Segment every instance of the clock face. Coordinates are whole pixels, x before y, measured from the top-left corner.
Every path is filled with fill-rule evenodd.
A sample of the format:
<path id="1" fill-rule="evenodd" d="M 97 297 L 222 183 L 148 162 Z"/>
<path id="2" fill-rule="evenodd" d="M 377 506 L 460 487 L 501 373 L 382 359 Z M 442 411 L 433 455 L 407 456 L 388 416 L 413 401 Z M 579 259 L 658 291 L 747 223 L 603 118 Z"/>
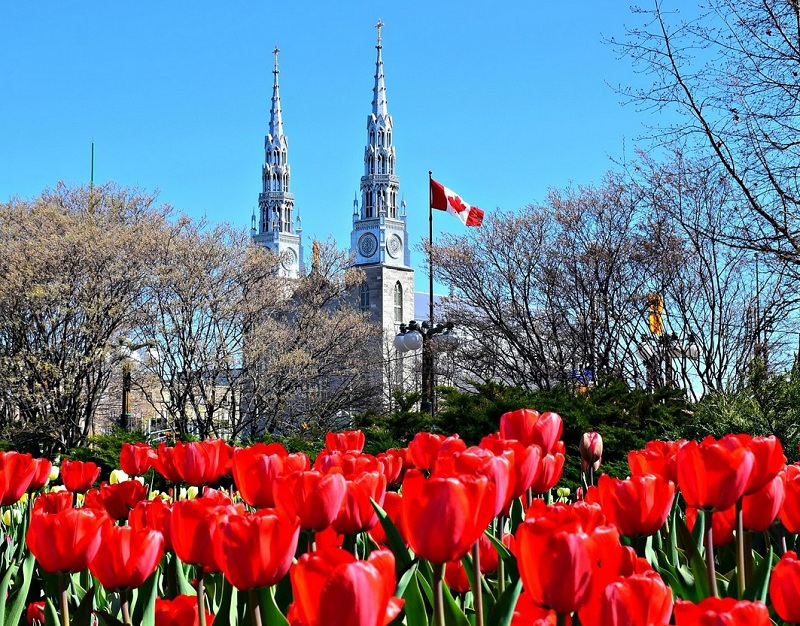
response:
<path id="1" fill-rule="evenodd" d="M 360 237 L 358 244 L 358 248 L 362 256 L 366 258 L 372 257 L 377 250 L 378 246 L 377 238 L 371 233 L 366 233 Z"/>
<path id="2" fill-rule="evenodd" d="M 284 269 L 288 270 L 296 266 L 297 260 L 298 259 L 297 254 L 293 249 L 289 248 L 283 252 L 281 264 Z"/>
<path id="3" fill-rule="evenodd" d="M 400 254 L 402 250 L 403 245 L 402 240 L 398 235 L 394 234 L 388 240 L 386 244 L 387 252 L 391 258 L 397 258 Z"/>

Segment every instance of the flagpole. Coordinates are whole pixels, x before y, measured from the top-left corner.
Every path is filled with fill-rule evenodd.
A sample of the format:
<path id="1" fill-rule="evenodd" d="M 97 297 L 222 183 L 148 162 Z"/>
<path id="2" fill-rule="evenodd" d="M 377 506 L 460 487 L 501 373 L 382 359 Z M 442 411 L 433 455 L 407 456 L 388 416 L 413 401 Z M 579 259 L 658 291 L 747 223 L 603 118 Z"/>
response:
<path id="1" fill-rule="evenodd" d="M 432 171 L 429 171 L 429 260 L 429 322 L 432 329 L 434 322 L 434 285 L 433 262 L 432 246 L 433 244 L 433 229 L 432 196 Z"/>

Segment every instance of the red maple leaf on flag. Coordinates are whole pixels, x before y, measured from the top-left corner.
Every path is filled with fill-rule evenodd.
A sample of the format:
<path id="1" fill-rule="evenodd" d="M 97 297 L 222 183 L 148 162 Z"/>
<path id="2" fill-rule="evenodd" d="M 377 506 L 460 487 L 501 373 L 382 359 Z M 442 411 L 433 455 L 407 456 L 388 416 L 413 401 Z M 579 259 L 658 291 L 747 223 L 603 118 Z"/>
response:
<path id="1" fill-rule="evenodd" d="M 467 204 L 458 196 L 455 195 L 447 197 L 448 203 L 459 213 L 467 209 Z"/>

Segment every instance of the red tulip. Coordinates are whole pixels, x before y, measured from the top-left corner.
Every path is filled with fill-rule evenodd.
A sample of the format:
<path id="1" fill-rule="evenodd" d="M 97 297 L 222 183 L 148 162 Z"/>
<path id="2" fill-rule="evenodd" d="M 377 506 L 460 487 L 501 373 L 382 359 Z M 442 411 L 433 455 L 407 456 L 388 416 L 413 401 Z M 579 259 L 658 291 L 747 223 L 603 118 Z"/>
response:
<path id="1" fill-rule="evenodd" d="M 289 571 L 297 546 L 299 535 L 299 527 L 296 518 L 289 519 L 272 509 L 263 509 L 255 513 L 227 516 L 217 524 L 214 539 L 215 560 L 228 581 L 239 590 L 248 590 L 277 584 Z"/>
<path id="2" fill-rule="evenodd" d="M 523 590 L 518 599 L 511 622 L 511 626 L 557 626 L 558 616 L 555 611 L 540 606 L 535 603 L 528 592 Z M 566 616 L 563 622 L 564 626 L 572 626 L 573 622 L 571 616 Z"/>
<path id="3" fill-rule="evenodd" d="M 173 551 L 171 536 L 171 527 L 172 505 L 163 501 L 160 497 L 153 500 L 143 500 L 137 503 L 131 511 L 128 517 L 128 522 L 130 526 L 136 529 L 153 529 L 162 533 L 164 540 L 164 551 Z"/>
<path id="4" fill-rule="evenodd" d="M 219 571 L 214 552 L 214 537 L 217 525 L 226 515 L 235 515 L 239 513 L 236 507 L 220 505 L 203 498 L 177 501 L 173 504 L 171 519 L 171 535 L 174 552 L 181 561 L 197 565 L 201 565 L 206 572 L 214 572 Z"/>
<path id="5" fill-rule="evenodd" d="M 26 612 L 26 619 L 28 626 L 43 626 L 45 621 L 44 611 L 45 603 L 43 600 L 29 603 Z"/>
<path id="6" fill-rule="evenodd" d="M 770 527 L 780 511 L 785 498 L 784 481 L 784 474 L 782 473 L 776 476 L 761 489 L 751 495 L 744 495 L 742 503 L 743 525 L 746 530 L 757 532 L 764 532 Z"/>
<path id="7" fill-rule="evenodd" d="M 408 446 L 408 461 L 415 467 L 420 470 L 426 471 L 432 469 L 441 447 L 445 439 L 444 435 L 437 434 L 426 432 L 418 432 Z"/>
<path id="8" fill-rule="evenodd" d="M 387 550 L 374 550 L 365 561 L 356 560 L 351 553 L 337 548 L 302 554 L 290 572 L 294 601 L 290 607 L 288 616 L 290 624 L 305 626 L 386 626 L 399 614 L 404 600 L 393 597 L 396 585 L 394 556 Z"/>
<path id="9" fill-rule="evenodd" d="M 513 487 L 514 476 L 511 471 L 514 458 L 512 450 L 503 450 L 499 456 L 487 449 L 476 447 L 471 447 L 461 452 L 457 452 L 451 455 L 440 455 L 434 466 L 433 475 L 440 476 L 449 476 L 457 474 L 485 475 L 495 487 L 494 516 L 499 515 L 509 504 Z"/>
<path id="10" fill-rule="evenodd" d="M 579 609 L 590 600 L 594 591 L 597 596 L 607 582 L 617 575 L 623 561 L 623 551 L 615 528 L 601 523 L 604 519 L 598 506 L 586 504 L 568 506 L 561 504 L 548 506 L 537 499 L 528 510 L 525 521 L 519 525 L 516 535 L 516 554 L 523 584 L 535 602 L 563 614 L 569 614 Z"/>
<path id="11" fill-rule="evenodd" d="M 729 544 L 734 539 L 735 519 L 735 506 L 732 506 L 723 511 L 713 511 L 712 528 L 713 546 L 724 546 Z M 689 530 L 693 530 L 698 516 L 699 509 L 692 507 L 687 507 L 686 512 L 686 523 Z M 705 524 L 708 525 L 709 517 L 712 513 L 707 511 L 705 515 Z"/>
<path id="12" fill-rule="evenodd" d="M 540 465 L 535 479 L 531 484 L 530 488 L 533 493 L 544 493 L 548 491 L 556 485 L 560 479 L 562 474 L 565 460 L 565 456 L 562 451 L 557 451 L 551 454 L 547 454 L 540 457 Z"/>
<path id="13" fill-rule="evenodd" d="M 71 461 L 67 459 L 62 462 L 61 469 L 61 478 L 64 485 L 68 490 L 74 493 L 84 493 L 90 489 L 99 476 L 101 470 L 99 466 L 92 462 Z"/>
<path id="14" fill-rule="evenodd" d="M 655 474 L 677 484 L 677 452 L 686 442 L 682 440 L 675 442 L 656 441 L 648 441 L 643 450 L 632 451 L 628 453 L 628 464 L 632 476 L 651 474 Z"/>
<path id="15" fill-rule="evenodd" d="M 99 497 L 103 507 L 114 520 L 126 520 L 130 512 L 138 502 L 146 499 L 148 490 L 145 485 L 136 480 L 128 480 L 112 485 L 105 483 L 102 484 L 99 491 Z"/>
<path id="16" fill-rule="evenodd" d="M 599 502 L 608 520 L 618 528 L 620 533 L 627 536 L 642 535 L 654 535 L 665 523 L 670 511 L 675 496 L 675 485 L 656 475 L 635 476 L 623 481 L 604 474 L 598 479 L 597 492 Z"/>
<path id="17" fill-rule="evenodd" d="M 469 591 L 471 587 L 469 577 L 460 559 L 446 563 L 444 574 L 444 581 L 450 589 L 459 593 L 465 593 Z"/>
<path id="18" fill-rule="evenodd" d="M 88 509 L 69 508 L 57 513 L 38 513 L 32 516 L 26 538 L 27 545 L 43 570 L 50 573 L 68 572 L 76 573 L 86 569 L 100 547 L 103 527 L 112 523 L 107 515 Z"/>
<path id="19" fill-rule="evenodd" d="M 769 594 L 773 607 L 780 618 L 787 622 L 795 623 L 800 622 L 800 603 L 798 599 L 800 595 L 800 562 L 795 551 L 788 551 L 783 555 L 778 563 L 772 570 L 769 586 Z"/>
<path id="20" fill-rule="evenodd" d="M 197 596 L 191 595 L 180 595 L 171 600 L 157 597 L 155 604 L 155 626 L 199 626 L 198 603 Z M 206 614 L 206 626 L 213 626 L 214 616 L 204 609 Z"/>
<path id="21" fill-rule="evenodd" d="M 754 462 L 754 453 L 743 447 L 730 448 L 725 441 L 717 441 L 709 435 L 701 442 L 690 441 L 681 447 L 677 454 L 678 485 L 688 506 L 705 509 L 722 510 L 728 509 L 746 492 Z"/>
<path id="22" fill-rule="evenodd" d="M 709 597 L 696 604 L 690 602 L 677 599 L 674 608 L 675 626 L 771 626 L 768 609 L 763 602 L 753 602 L 731 598 L 725 598 Z"/>
<path id="23" fill-rule="evenodd" d="M 333 432 L 327 432 L 325 439 L 325 446 L 327 450 L 337 450 L 343 452 L 351 451 L 362 452 L 365 442 L 365 437 L 363 432 L 359 430 L 349 430 L 351 431 Z"/>
<path id="24" fill-rule="evenodd" d="M 73 494 L 68 491 L 57 491 L 39 494 L 34 501 L 32 513 L 35 514 L 40 512 L 47 513 L 56 513 L 66 509 L 72 508 L 73 504 Z"/>
<path id="25" fill-rule="evenodd" d="M 581 457 L 581 468 L 585 471 L 590 467 L 596 472 L 599 468 L 602 460 L 603 444 L 601 435 L 596 432 L 588 432 L 583 434 L 579 446 L 579 450 Z"/>
<path id="26" fill-rule="evenodd" d="M 459 475 L 443 477 L 432 476 L 428 480 L 418 471 L 413 469 L 406 472 L 402 488 L 402 522 L 406 537 L 413 551 L 419 556 L 439 565 L 463 557 L 483 533 L 494 516 L 495 486 L 484 476 Z"/>
<path id="27" fill-rule="evenodd" d="M 785 498 L 779 513 L 780 520 L 785 528 L 791 533 L 796 534 L 800 533 L 800 465 L 793 464 L 786 467 L 784 480 Z"/>
<path id="28" fill-rule="evenodd" d="M 223 439 L 209 439 L 203 441 L 186 443 L 176 442 L 172 455 L 174 466 L 183 481 L 190 485 L 197 486 L 207 485 L 216 481 L 226 472 L 226 466 L 228 459 L 228 447 Z"/>
<path id="29" fill-rule="evenodd" d="M 511 439 L 519 441 L 525 445 L 537 445 L 541 448 L 543 456 L 555 452 L 556 442 L 560 439 L 563 429 L 563 421 L 557 413 L 547 412 L 540 414 L 536 411 L 529 409 L 519 409 L 519 410 L 503 414 L 500 419 L 500 436 L 505 439 Z"/>
<path id="30" fill-rule="evenodd" d="M 301 528 L 319 531 L 329 526 L 338 514 L 346 491 L 346 479 L 339 473 L 323 474 L 317 471 L 311 470 L 282 475 L 276 481 L 273 489 L 277 508 L 283 511 L 287 517 L 299 517 Z"/>
<path id="31" fill-rule="evenodd" d="M 143 443 L 131 443 L 125 442 L 122 446 L 119 460 L 121 469 L 130 476 L 140 476 L 146 473 L 152 466 L 154 461 L 157 457 L 157 452 L 149 444 Z"/>
<path id="32" fill-rule="evenodd" d="M 14 451 L 0 452 L 0 505 L 8 505 L 16 503 L 27 490 L 36 472 L 37 467 L 32 456 Z"/>
<path id="33" fill-rule="evenodd" d="M 284 461 L 288 454 L 283 446 L 275 443 L 271 444 L 258 443 L 250 447 L 235 449 L 233 453 L 232 470 L 233 478 L 241 497 L 246 503 L 255 508 L 274 507 L 273 486 L 277 477 L 285 472 Z"/>
<path id="34" fill-rule="evenodd" d="M 387 486 L 399 483 L 404 467 L 404 461 L 402 455 L 396 449 L 390 449 L 382 453 L 379 453 L 376 457 L 381 466 L 383 474 L 387 477 Z"/>
<path id="35" fill-rule="evenodd" d="M 386 488 L 386 477 L 378 471 L 361 473 L 346 480 L 346 488 L 340 511 L 332 523 L 334 530 L 341 534 L 353 534 L 368 530 L 378 523 L 377 515 L 372 504 L 373 499 L 379 506 L 383 505 Z"/>
<path id="36" fill-rule="evenodd" d="M 180 474 L 175 466 L 174 457 L 174 447 L 168 447 L 163 441 L 158 447 L 156 456 L 152 461 L 153 468 L 167 481 L 173 483 L 177 483 L 181 481 Z"/>
<path id="37" fill-rule="evenodd" d="M 649 626 L 669 623 L 673 605 L 671 592 L 657 573 L 652 571 L 646 574 L 639 574 L 620 579 L 606 586 L 602 594 L 600 626 Z"/>
<path id="38" fill-rule="evenodd" d="M 103 531 L 101 544 L 95 556 L 89 563 L 89 570 L 107 590 L 115 590 L 140 587 L 156 569 L 163 555 L 164 549 L 164 539 L 160 532 L 149 529 L 136 529 L 130 526 L 119 526 L 107 525 Z"/>
<path id="39" fill-rule="evenodd" d="M 28 487 L 29 490 L 33 491 L 37 491 L 43 488 L 48 482 L 50 474 L 52 468 L 52 464 L 49 459 L 45 458 L 34 458 L 35 471 L 32 479 Z"/>
<path id="40" fill-rule="evenodd" d="M 754 454 L 754 463 L 747 489 L 746 495 L 752 494 L 758 491 L 775 478 L 784 467 L 787 462 L 780 442 L 775 435 L 754 437 L 744 434 L 738 435 L 729 435 L 722 439 L 734 438 Z"/>
<path id="41" fill-rule="evenodd" d="M 402 497 L 398 492 L 386 491 L 382 507 L 397 530 L 404 542 L 404 531 L 402 525 Z M 367 532 L 378 545 L 388 546 L 388 539 L 382 524 L 377 523 Z"/>
<path id="42" fill-rule="evenodd" d="M 513 486 L 510 496 L 510 501 L 519 498 L 535 482 L 541 470 L 541 448 L 537 445 L 526 446 L 516 440 L 504 440 L 495 435 L 489 435 L 482 440 L 480 446 L 488 449 L 497 454 L 504 450 L 512 451 L 513 455 L 512 471 L 513 475 L 512 482 Z"/>

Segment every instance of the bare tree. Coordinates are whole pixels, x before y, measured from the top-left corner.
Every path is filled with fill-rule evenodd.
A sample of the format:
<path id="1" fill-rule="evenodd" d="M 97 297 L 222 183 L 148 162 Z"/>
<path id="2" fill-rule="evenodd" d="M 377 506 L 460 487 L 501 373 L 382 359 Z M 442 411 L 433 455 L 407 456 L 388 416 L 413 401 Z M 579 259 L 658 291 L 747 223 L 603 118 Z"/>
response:
<path id="1" fill-rule="evenodd" d="M 486 219 L 483 226 L 461 236 L 447 235 L 433 249 L 434 266 L 440 278 L 452 286 L 456 295 L 448 302 L 448 316 L 462 328 L 467 339 L 460 351 L 465 375 L 479 380 L 497 379 L 531 388 L 548 388 L 552 385 L 591 376 L 617 376 L 635 379 L 640 364 L 635 357 L 637 338 L 646 326 L 646 297 L 655 274 L 666 264 L 664 256 L 647 253 L 653 242 L 641 213 L 642 193 L 611 174 L 601 186 L 551 191 L 543 205 L 527 207 L 518 213 L 495 213 Z"/>
<path id="2" fill-rule="evenodd" d="M 655 0 L 650 9 L 634 8 L 635 14 L 645 22 L 640 28 L 629 29 L 625 40 L 610 40 L 624 56 L 630 57 L 635 67 L 651 79 L 646 88 L 626 90 L 627 97 L 642 108 L 679 113 L 679 120 L 671 126 L 658 128 L 654 136 L 659 143 L 675 144 L 729 179 L 734 200 L 727 218 L 733 227 L 724 233 L 728 243 L 790 261 L 795 274 L 800 250 L 799 198 L 800 137 L 800 110 L 797 105 L 800 88 L 800 4 L 794 0 L 711 0 L 693 8 L 681 3 L 681 9 L 688 9 L 690 17 L 684 20 L 677 8 L 667 9 L 668 2 Z"/>
<path id="3" fill-rule="evenodd" d="M 140 321 L 131 340 L 138 346 L 148 346 L 150 357 L 143 361 L 137 385 L 153 407 L 166 413 L 170 426 L 180 438 L 190 433 L 200 436 L 234 436 L 242 429 L 241 390 L 243 343 L 247 330 L 249 299 L 260 283 L 267 281 L 274 290 L 280 288 L 277 270 L 279 260 L 252 246 L 247 235 L 226 225 L 209 226 L 203 222 L 184 217 L 162 229 L 153 245 L 158 261 L 149 280 Z"/>
<path id="4" fill-rule="evenodd" d="M 250 438 L 257 439 L 267 432 L 286 435 L 314 435 L 331 427 L 350 423 L 355 413 L 381 406 L 381 378 L 380 349 L 382 334 L 378 326 L 369 322 L 369 316 L 356 308 L 351 295 L 363 282 L 363 273 L 350 267 L 348 258 L 329 242 L 318 245 L 313 266 L 307 275 L 284 283 L 277 291 L 281 296 L 275 303 L 271 295 L 277 292 L 266 283 L 260 286 L 261 295 L 253 292 L 244 344 L 245 379 L 243 383 L 247 391 Z M 271 306 L 261 307 L 261 298 L 267 298 Z"/>
<path id="5" fill-rule="evenodd" d="M 785 262 L 777 257 L 759 258 L 750 251 L 726 245 L 735 226 L 730 221 L 731 210 L 737 194 L 728 177 L 720 176 L 719 170 L 685 158 L 679 151 L 671 161 L 662 164 L 644 157 L 636 163 L 641 191 L 647 198 L 652 222 L 673 241 L 671 269 L 660 274 L 666 280 L 653 288 L 664 300 L 664 340 L 660 345 L 662 359 L 675 359 L 681 364 L 679 372 L 687 389 L 699 384 L 695 397 L 708 391 L 722 392 L 743 379 L 754 356 L 766 359 L 770 347 L 779 349 L 778 340 L 786 330 L 785 322 L 797 309 L 796 284 Z M 697 353 L 688 367 L 687 348 L 691 345 Z M 773 359 L 783 358 L 786 354 L 778 349 L 772 349 Z"/>
<path id="6" fill-rule="evenodd" d="M 154 197 L 136 190 L 121 189 L 113 185 L 71 188 L 61 184 L 32 200 L 15 199 L 0 206 L 0 241 L 4 250 L 0 264 L 0 396 L 2 400 L 2 430 L 19 445 L 28 434 L 36 445 L 62 451 L 84 444 L 93 427 L 94 415 L 105 391 L 112 371 L 119 366 L 118 338 L 134 326 L 136 314 L 150 268 L 149 249 L 153 233 L 161 228 L 170 209 L 156 206 Z"/>

